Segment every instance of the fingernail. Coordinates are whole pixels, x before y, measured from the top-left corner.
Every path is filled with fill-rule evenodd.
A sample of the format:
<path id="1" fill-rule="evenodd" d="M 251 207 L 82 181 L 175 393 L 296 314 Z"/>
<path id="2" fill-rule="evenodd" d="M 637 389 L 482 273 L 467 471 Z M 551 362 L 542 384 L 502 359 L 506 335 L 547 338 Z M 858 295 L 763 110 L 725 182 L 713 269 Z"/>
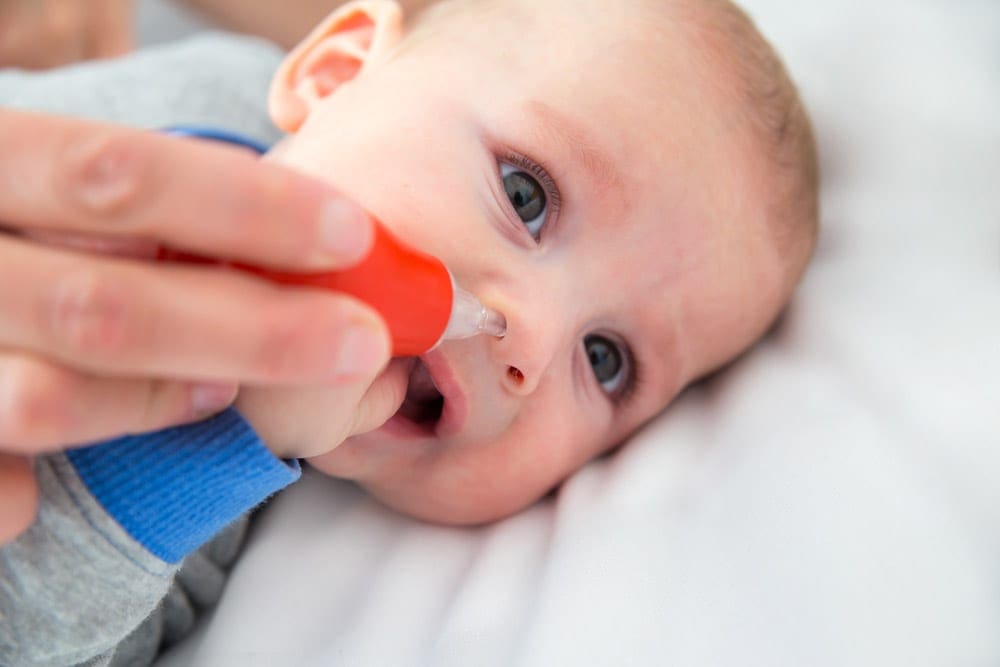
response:
<path id="1" fill-rule="evenodd" d="M 382 337 L 372 328 L 362 325 L 350 328 L 346 331 L 341 339 L 341 347 L 335 362 L 333 372 L 333 379 L 339 381 L 345 381 L 357 379 L 373 375 L 386 361 L 388 354 Z"/>
<path id="2" fill-rule="evenodd" d="M 236 385 L 230 384 L 219 384 L 207 383 L 193 386 L 190 393 L 191 407 L 196 418 L 202 418 L 216 413 L 227 407 L 234 399 L 238 389 Z"/>
<path id="3" fill-rule="evenodd" d="M 356 261 L 365 255 L 371 246 L 373 234 L 372 226 L 365 211 L 356 205 L 343 199 L 332 199 L 323 206 L 320 216 L 320 240 L 324 252 L 338 261 L 349 262 Z"/>

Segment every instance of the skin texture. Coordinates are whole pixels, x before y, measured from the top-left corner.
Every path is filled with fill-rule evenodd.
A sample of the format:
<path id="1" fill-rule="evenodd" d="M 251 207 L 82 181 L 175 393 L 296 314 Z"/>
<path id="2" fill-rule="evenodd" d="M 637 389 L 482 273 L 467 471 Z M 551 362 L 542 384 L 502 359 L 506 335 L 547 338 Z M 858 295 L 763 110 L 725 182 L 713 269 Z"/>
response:
<path id="1" fill-rule="evenodd" d="M 272 88 L 271 109 L 276 122 L 294 135 L 269 158 L 336 183 L 404 240 L 443 259 L 459 283 L 508 317 L 508 336 L 445 343 L 424 359 L 447 400 L 437 433 L 415 434 L 394 420 L 377 430 L 352 438 L 310 462 L 326 474 L 356 480 L 374 496 L 402 512 L 433 521 L 470 524 L 503 517 L 532 503 L 589 460 L 615 445 L 664 408 L 685 385 L 747 348 L 772 320 L 788 290 L 764 218 L 769 167 L 734 118 L 724 96 L 725 72 L 709 83 L 686 66 L 690 45 L 670 24 L 637 22 L 625 3 L 508 0 L 490 4 L 473 18 L 425 25 L 420 39 L 406 41 L 397 5 L 383 1 L 353 3 L 318 28 L 285 62 Z M 324 421 L 322 395 L 248 389 L 237 403 L 266 439 L 314 451 L 337 445 Z M 622 402 L 596 380 L 583 341 L 596 332 L 631 348 L 639 381 Z M 504 191 L 502 176 L 509 167 L 538 175 L 543 168 L 559 192 L 548 192 L 549 209 L 538 242 L 527 231 Z M 373 387 L 399 382 L 398 376 L 379 379 Z"/>

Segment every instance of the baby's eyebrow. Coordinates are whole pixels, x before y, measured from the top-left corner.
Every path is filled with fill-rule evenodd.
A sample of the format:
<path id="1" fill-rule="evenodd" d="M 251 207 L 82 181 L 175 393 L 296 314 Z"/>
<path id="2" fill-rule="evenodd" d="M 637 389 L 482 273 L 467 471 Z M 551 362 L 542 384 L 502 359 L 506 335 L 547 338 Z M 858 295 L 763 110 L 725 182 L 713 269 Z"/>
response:
<path id="1" fill-rule="evenodd" d="M 562 153 L 571 157 L 581 166 L 594 187 L 599 193 L 611 186 L 621 192 L 624 186 L 614 163 L 595 141 L 590 138 L 591 132 L 575 119 L 546 103 L 539 100 L 531 100 L 526 103 L 527 113 L 537 121 L 535 126 L 544 140 L 550 140 L 564 149 Z"/>

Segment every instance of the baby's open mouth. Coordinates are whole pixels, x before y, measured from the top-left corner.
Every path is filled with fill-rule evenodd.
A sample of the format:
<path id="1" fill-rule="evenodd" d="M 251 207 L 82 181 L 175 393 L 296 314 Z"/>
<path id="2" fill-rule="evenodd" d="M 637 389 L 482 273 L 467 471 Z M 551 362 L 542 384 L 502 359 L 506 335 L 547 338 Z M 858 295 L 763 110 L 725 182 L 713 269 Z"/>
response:
<path id="1" fill-rule="evenodd" d="M 442 413 L 444 405 L 444 398 L 435 385 L 432 377 L 422 360 L 417 359 L 409 376 L 406 397 L 399 410 L 396 414 L 419 426 L 429 434 L 433 433 Z"/>

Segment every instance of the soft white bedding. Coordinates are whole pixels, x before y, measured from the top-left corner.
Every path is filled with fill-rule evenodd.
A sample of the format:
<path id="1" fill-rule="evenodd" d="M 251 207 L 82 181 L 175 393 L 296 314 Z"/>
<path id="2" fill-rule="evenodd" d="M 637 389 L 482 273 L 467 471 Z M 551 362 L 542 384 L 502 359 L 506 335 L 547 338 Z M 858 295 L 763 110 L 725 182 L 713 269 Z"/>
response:
<path id="1" fill-rule="evenodd" d="M 387 512 L 348 485 L 312 475 L 277 499 L 265 514 L 231 580 L 222 603 L 205 629 L 162 661 L 167 665 L 838 665 L 1000 665 L 1000 102 L 1000 4 L 994 0 L 798 1 L 748 0 L 745 4 L 783 52 L 813 113 L 823 153 L 824 229 L 814 265 L 778 331 L 725 374 L 686 393 L 669 411 L 615 454 L 578 472 L 555 497 L 510 520 L 483 529 L 461 530 L 422 525 Z"/>

